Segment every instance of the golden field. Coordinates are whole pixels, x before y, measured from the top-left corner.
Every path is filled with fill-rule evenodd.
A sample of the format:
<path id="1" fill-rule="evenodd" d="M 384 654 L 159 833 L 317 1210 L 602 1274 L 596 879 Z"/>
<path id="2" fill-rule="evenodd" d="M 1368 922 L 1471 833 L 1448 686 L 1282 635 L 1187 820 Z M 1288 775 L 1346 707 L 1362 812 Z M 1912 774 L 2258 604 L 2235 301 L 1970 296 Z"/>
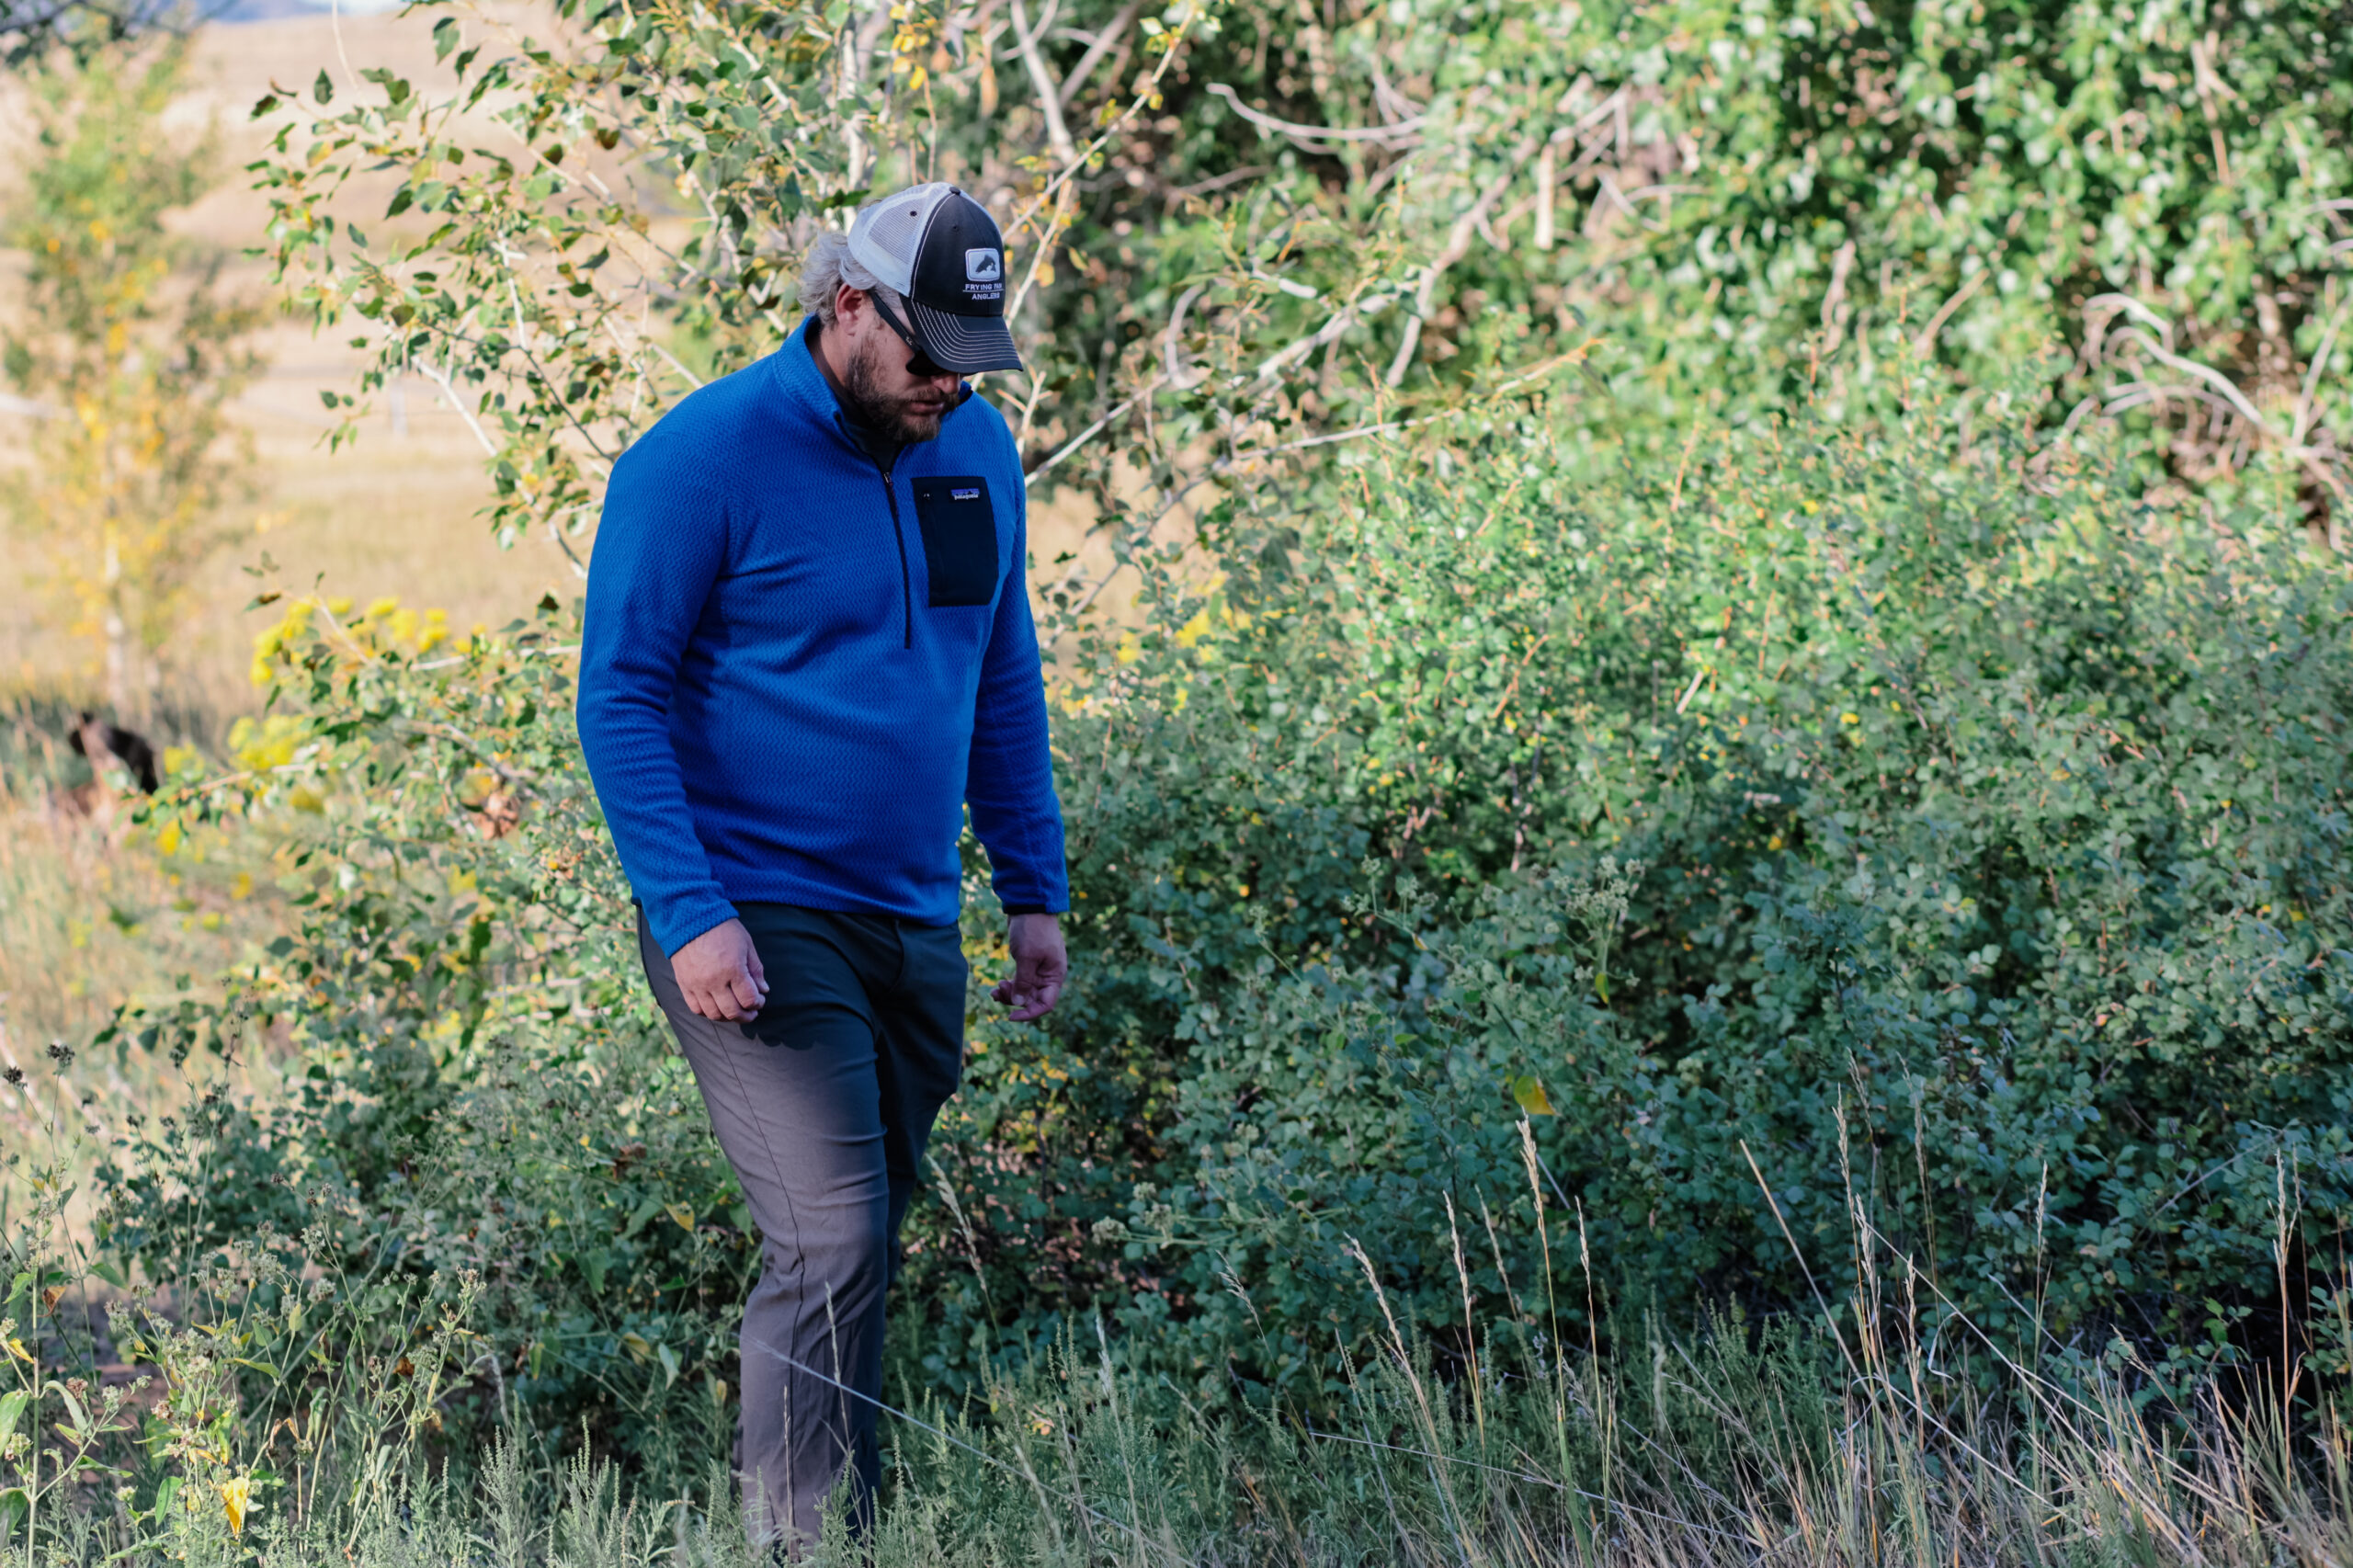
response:
<path id="1" fill-rule="evenodd" d="M 207 566 L 176 650 L 176 685 L 198 706 L 223 715 L 253 702 L 244 674 L 257 618 L 239 615 L 255 585 L 242 570 L 269 554 L 284 585 L 366 598 L 384 595 L 446 609 L 456 623 L 502 622 L 546 589 L 563 590 L 574 575 L 559 551 L 543 538 L 499 551 L 477 514 L 490 494 L 479 448 L 454 410 L 438 404 L 431 386 L 415 381 L 404 389 L 404 433 L 381 397 L 357 444 L 330 455 L 322 439 L 332 424 L 318 393 L 348 388 L 359 357 L 334 335 L 313 335 L 306 322 L 281 315 L 258 340 L 268 369 L 241 397 L 235 412 L 254 451 L 253 492 L 223 521 L 224 541 Z M 169 118 L 181 134 L 215 140 L 220 185 L 179 221 L 185 234 L 221 261 L 224 284 L 256 299 L 275 295 L 266 265 L 244 253 L 259 240 L 268 207 L 241 169 L 263 150 L 248 110 L 273 83 L 308 83 L 321 71 L 385 65 L 415 76 L 430 74 L 431 50 L 425 29 L 389 16 L 341 17 L 321 17 L 206 27 L 196 40 L 188 92 Z M 14 585 L 0 605 L 0 668 L 15 685 L 74 685 L 89 675 L 94 650 L 62 635 L 40 588 L 41 557 L 37 540 L 0 537 L 0 578 Z M 10 167 L 28 153 L 22 103 L 0 103 Z M 20 461 L 25 417 L 0 414 L 0 447 Z M 361 189 L 348 205 L 371 221 L 382 209 L 382 193 Z M 0 257 L 0 276 L 13 293 L 18 270 L 12 257 Z"/>
<path id="2" fill-rule="evenodd" d="M 480 445 L 429 382 L 412 377 L 397 397 L 376 396 L 354 444 L 330 454 L 324 440 L 334 421 L 319 401 L 322 390 L 349 391 L 361 357 L 333 331 L 313 334 L 308 321 L 279 314 L 257 342 L 268 367 L 235 406 L 254 454 L 253 492 L 223 519 L 224 540 L 209 563 L 171 658 L 176 692 L 193 707 L 222 719 L 254 703 L 244 675 L 250 641 L 265 618 L 240 614 L 256 585 L 244 570 L 269 556 L 281 586 L 367 601 L 389 594 L 412 606 L 445 609 L 454 626 L 503 623 L 546 592 L 576 593 L 579 580 L 560 549 L 542 535 L 501 551 L 479 514 L 491 494 Z M 324 70 L 338 84 L 381 65 L 422 85 L 449 80 L 434 67 L 428 26 L 392 16 L 320 16 L 205 27 L 194 44 L 189 89 L 168 118 L 179 134 L 214 140 L 220 183 L 177 223 L 199 251 L 220 261 L 223 283 L 257 300 L 277 298 L 267 265 L 245 252 L 260 241 L 269 208 L 243 168 L 265 150 L 250 108 L 274 86 L 306 86 Z M 12 585 L 0 606 L 0 678 L 14 686 L 85 687 L 95 665 L 95 648 L 63 635 L 43 596 L 39 541 L 0 532 L 0 578 Z M 1033 518 L 1032 558 L 1042 568 L 1084 541 L 1088 517 L 1068 499 Z M 19 167 L 30 152 L 23 103 L 0 85 L 0 168 Z M 341 213 L 375 228 L 393 186 L 384 175 L 348 190 Z M 469 29 L 514 28 L 533 14 L 521 7 L 473 7 Z M 0 461 L 21 461 L 27 419 L 0 412 Z M 16 257 L 0 253 L 0 312 L 8 309 L 19 272 Z M 486 117 L 476 123 L 486 145 L 510 139 Z"/>

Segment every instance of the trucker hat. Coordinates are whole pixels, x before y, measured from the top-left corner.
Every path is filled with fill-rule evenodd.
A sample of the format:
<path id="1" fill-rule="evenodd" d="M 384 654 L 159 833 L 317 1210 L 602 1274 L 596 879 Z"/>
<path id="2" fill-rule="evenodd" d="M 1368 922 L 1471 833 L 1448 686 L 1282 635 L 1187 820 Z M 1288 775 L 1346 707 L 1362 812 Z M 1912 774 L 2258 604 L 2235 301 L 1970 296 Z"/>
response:
<path id="1" fill-rule="evenodd" d="M 952 184 L 936 182 L 912 187 L 858 211 L 847 239 L 852 256 L 907 302 L 910 322 L 901 324 L 884 301 L 875 301 L 882 315 L 938 367 L 959 374 L 1021 368 L 1005 317 L 1005 258 L 1001 231 L 983 207 Z"/>

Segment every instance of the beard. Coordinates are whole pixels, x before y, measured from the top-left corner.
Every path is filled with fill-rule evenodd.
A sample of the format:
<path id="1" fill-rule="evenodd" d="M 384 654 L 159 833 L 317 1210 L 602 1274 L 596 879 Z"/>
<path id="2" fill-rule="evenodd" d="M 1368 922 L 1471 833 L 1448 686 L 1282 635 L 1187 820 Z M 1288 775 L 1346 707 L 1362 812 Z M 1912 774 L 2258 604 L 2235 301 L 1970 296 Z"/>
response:
<path id="1" fill-rule="evenodd" d="M 935 401 L 938 394 L 924 391 L 898 396 L 884 392 L 880 385 L 879 353 L 899 350 L 900 345 L 894 340 L 870 343 L 867 352 L 849 358 L 839 370 L 841 400 L 852 421 L 892 445 L 904 446 L 936 439 L 941 426 L 941 414 L 915 412 L 919 404 Z"/>

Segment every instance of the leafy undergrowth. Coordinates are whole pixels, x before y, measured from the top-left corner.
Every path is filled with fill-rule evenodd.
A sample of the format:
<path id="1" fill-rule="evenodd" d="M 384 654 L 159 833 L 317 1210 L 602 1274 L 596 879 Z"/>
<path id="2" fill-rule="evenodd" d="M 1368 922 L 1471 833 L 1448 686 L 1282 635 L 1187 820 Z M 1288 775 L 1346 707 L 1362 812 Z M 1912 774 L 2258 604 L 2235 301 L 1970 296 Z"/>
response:
<path id="1" fill-rule="evenodd" d="M 878 1526 L 862 1542 L 834 1526 L 804 1560 L 836 1563 L 1098 1565 L 1550 1564 L 2334 1564 L 2353 1551 L 2347 1433 L 2326 1403 L 2283 1423 L 2276 1388 L 2211 1381 L 2174 1403 L 2135 1358 L 2051 1376 L 2042 1344 L 1976 1343 L 2002 1370 L 1995 1382 L 1955 1375 L 1956 1352 L 1912 1306 L 1931 1289 L 1863 1234 L 1857 1288 L 1816 1315 L 1758 1324 L 1722 1316 L 1680 1340 L 1631 1326 L 1607 1349 L 1564 1342 L 1551 1288 L 1525 1279 L 1449 1379 L 1360 1251 L 1339 1259 L 1384 1327 L 1362 1358 L 1331 1358 L 1346 1397 L 1330 1409 L 1208 1413 L 1091 1325 L 961 1399 L 902 1386 L 883 1423 L 890 1460 Z M 350 1271 L 309 1232 L 292 1268 L 267 1238 L 166 1288 L 130 1290 L 85 1257 L 57 1223 L 64 1182 L 52 1179 L 12 1230 L 0 1420 L 0 1528 L 27 1564 L 176 1563 L 384 1568 L 445 1563 L 612 1568 L 765 1568 L 730 1500 L 723 1387 L 702 1419 L 674 1419 L 620 1464 L 577 1431 L 535 1426 L 472 1322 L 483 1284 L 471 1271 L 408 1284 Z M 1574 1221 L 1552 1210 L 1546 1239 L 1575 1256 Z"/>
<path id="2" fill-rule="evenodd" d="M 934 1561 L 2333 1561 L 2348 1512 L 2341 1408 L 2353 1331 L 2340 1236 L 2353 1215 L 2353 839 L 2347 835 L 2353 582 L 2272 509 L 2202 517 L 2133 502 L 2097 461 L 1977 426 L 1927 392 L 1906 425 L 1870 431 L 1804 423 L 1725 434 L 1668 473 L 1627 454 L 1575 456 L 1537 418 L 1505 415 L 1235 491 L 1202 517 L 1197 552 L 1142 558 L 1147 625 L 1077 626 L 1054 693 L 1073 856 L 1074 987 L 1046 1029 L 1007 1028 L 974 987 L 967 1082 L 935 1138 L 937 1200 L 915 1210 L 889 1353 L 899 1461 L 881 1549 Z M 299 598 L 256 652 L 269 703 L 218 758 L 179 755 L 142 830 L 187 861 L 233 843 L 273 866 L 286 928 L 210 986 L 125 1006 L 88 1054 L 186 1067 L 183 1110 L 77 1105 L 40 1200 L 97 1181 L 105 1198 L 85 1275 L 112 1278 L 111 1376 L 35 1402 L 105 1472 L 24 1505 L 68 1553 L 411 1553 L 470 1529 L 525 1554 L 731 1551 L 710 1475 L 734 1420 L 733 1325 L 757 1243 L 642 983 L 620 876 L 568 721 L 577 613 L 548 597 L 529 619 L 465 638 Z M 998 922 L 976 846 L 968 863 L 968 948 L 985 978 Z M 519 1505 L 480 1512 L 482 1456 L 500 1446 Z M 216 1066 L 283 1062 L 272 1092 L 245 1094 Z M 73 1336 L 26 1332 L 27 1357 L 68 1356 Z M 24 1267 L 18 1327 L 52 1287 Z"/>

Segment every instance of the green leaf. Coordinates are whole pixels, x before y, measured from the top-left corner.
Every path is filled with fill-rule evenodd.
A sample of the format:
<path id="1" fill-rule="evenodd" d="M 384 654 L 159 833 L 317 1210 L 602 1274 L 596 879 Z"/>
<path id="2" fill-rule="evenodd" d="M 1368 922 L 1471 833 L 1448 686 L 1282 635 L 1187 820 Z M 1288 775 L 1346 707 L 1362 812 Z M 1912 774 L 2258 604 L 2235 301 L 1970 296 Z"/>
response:
<path id="1" fill-rule="evenodd" d="M 14 1433 L 30 1397 L 27 1392 L 17 1391 L 0 1397 L 0 1438 Z"/>
<path id="2" fill-rule="evenodd" d="M 460 28 L 455 17 L 444 17 L 436 23 L 432 31 L 437 62 L 446 57 L 460 40 Z"/>
<path id="3" fill-rule="evenodd" d="M 312 92 L 315 102 L 322 106 L 329 105 L 334 96 L 334 88 L 325 70 L 321 67 L 313 85 Z"/>
<path id="4" fill-rule="evenodd" d="M 1510 1087 L 1514 1097 L 1523 1112 L 1531 1117 L 1550 1117 L 1557 1114 L 1550 1101 L 1540 1079 L 1533 1074 L 1524 1074 L 1512 1080 Z"/>

